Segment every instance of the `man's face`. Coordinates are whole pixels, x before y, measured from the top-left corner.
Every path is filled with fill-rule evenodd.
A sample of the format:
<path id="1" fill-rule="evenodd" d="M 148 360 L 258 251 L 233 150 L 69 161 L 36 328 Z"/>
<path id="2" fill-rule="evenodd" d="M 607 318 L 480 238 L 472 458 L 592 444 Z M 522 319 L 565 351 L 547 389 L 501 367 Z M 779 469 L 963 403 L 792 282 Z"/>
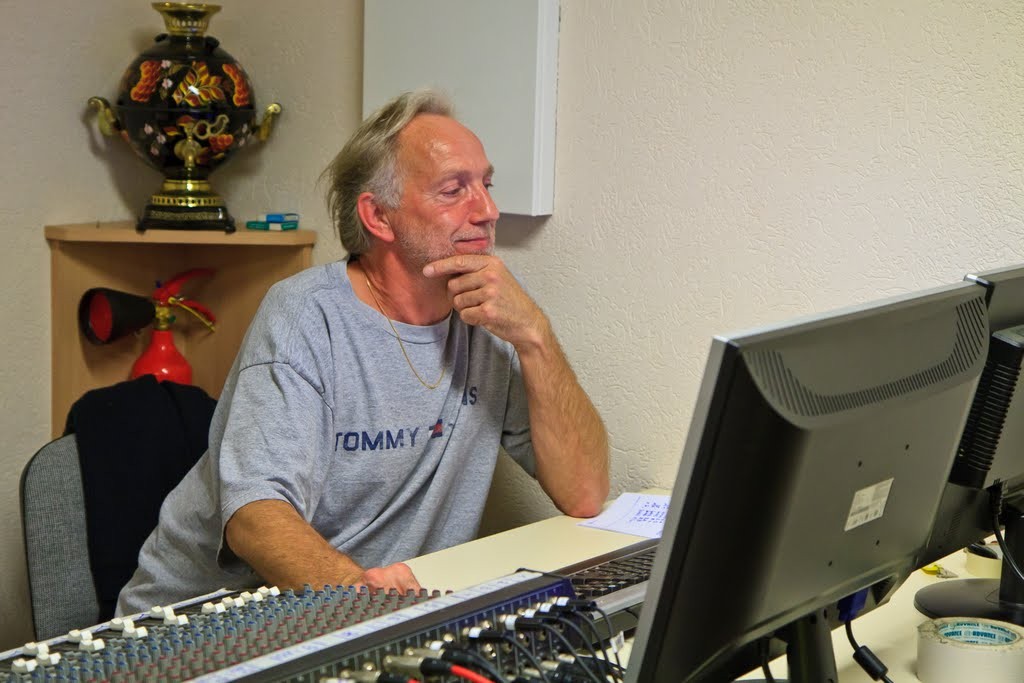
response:
<path id="1" fill-rule="evenodd" d="M 489 193 L 493 169 L 478 138 L 453 118 L 421 113 L 399 135 L 398 167 L 402 180 L 402 193 L 398 208 L 388 212 L 397 242 L 406 261 L 417 271 L 428 263 L 462 253 L 488 254 L 493 251 L 498 211 Z"/>

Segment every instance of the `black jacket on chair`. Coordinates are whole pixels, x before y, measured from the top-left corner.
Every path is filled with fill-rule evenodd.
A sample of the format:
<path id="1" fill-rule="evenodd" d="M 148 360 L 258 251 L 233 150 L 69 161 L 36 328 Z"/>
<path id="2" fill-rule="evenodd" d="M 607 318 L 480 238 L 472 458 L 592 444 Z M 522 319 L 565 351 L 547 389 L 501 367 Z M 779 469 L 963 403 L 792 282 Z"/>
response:
<path id="1" fill-rule="evenodd" d="M 89 556 L 102 620 L 112 618 L 119 592 L 137 568 L 138 554 L 144 541 L 156 526 L 162 502 L 207 449 L 209 427 L 216 401 L 198 387 L 158 381 L 151 374 L 142 377 L 85 393 L 70 409 L 64 434 L 75 433 L 83 483 Z"/>

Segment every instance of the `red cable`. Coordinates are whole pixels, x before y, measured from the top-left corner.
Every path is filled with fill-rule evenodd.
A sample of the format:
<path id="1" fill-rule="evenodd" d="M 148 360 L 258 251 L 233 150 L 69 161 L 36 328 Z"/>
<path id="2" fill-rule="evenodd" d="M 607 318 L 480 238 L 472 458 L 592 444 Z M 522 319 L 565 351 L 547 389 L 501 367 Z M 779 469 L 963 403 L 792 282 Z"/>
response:
<path id="1" fill-rule="evenodd" d="M 481 675 L 473 671 L 458 665 L 452 665 L 450 673 L 454 676 L 477 683 L 493 683 L 492 679 Z"/>

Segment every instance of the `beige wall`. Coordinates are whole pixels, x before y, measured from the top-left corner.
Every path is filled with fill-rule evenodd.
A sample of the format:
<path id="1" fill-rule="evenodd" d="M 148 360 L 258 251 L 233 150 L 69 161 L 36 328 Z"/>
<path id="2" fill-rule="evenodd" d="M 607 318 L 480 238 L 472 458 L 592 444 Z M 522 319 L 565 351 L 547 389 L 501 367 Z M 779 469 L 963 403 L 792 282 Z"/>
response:
<path id="1" fill-rule="evenodd" d="M 498 232 L 516 249 L 503 252 L 554 320 L 570 359 L 608 424 L 613 452 L 612 494 L 673 482 L 712 335 L 959 280 L 968 272 L 1024 261 L 1024 6 L 1016 2 L 793 2 L 649 0 L 641 3 L 562 0 L 559 61 L 555 211 L 547 222 L 508 218 Z M 526 489 L 514 487 L 491 507 L 505 515 L 500 524 L 534 519 L 544 505 Z"/>
<path id="2" fill-rule="evenodd" d="M 159 184 L 161 176 L 141 163 L 121 140 L 101 137 L 85 101 L 96 94 L 113 100 L 123 69 L 164 30 L 160 16 L 143 0 L 107 0 L 85 3 L 62 0 L 42 0 L 34 3 L 4 2 L 0 59 L 4 95 L 0 100 L 0 128 L 5 131 L 7 168 L 0 190 L 0 207 L 6 247 L 0 253 L 0 319 L 6 323 L 0 334 L 7 360 L 0 365 L 0 432 L 4 439 L 0 462 L 0 529 L 0 650 L 23 642 L 31 636 L 17 486 L 22 466 L 50 434 L 49 254 L 42 232 L 45 224 L 132 219 Z M 314 186 L 318 176 L 360 117 L 362 2 L 355 0 L 302 0 L 293 4 L 266 0 L 223 0 L 209 30 L 252 76 L 258 106 L 277 100 L 285 109 L 268 144 L 231 160 L 211 178 L 236 217 L 245 218 L 277 208 L 301 212 L 306 227 L 323 228 L 315 258 L 322 262 L 343 254 L 327 225 L 321 195 Z"/>
<path id="3" fill-rule="evenodd" d="M 562 1 L 557 134 L 556 207 L 551 219 L 504 218 L 499 232 L 502 252 L 552 317 L 575 368 L 609 425 L 613 449 L 613 493 L 672 482 L 711 334 L 961 279 L 964 272 L 1024 261 L 1021 238 L 1024 209 L 1024 72 L 1020 64 L 1024 9 L 1015 2 L 792 2 Z M 0 512 L 10 521 L 0 532 L 0 648 L 28 637 L 16 490 L 21 466 L 48 435 L 48 264 L 42 224 L 128 218 L 158 180 L 120 146 L 97 137 L 83 103 L 93 93 L 111 96 L 121 70 L 160 27 L 148 3 L 117 0 L 88 4 L 42 0 L 6 4 L 0 60 L 6 85 L 0 116 L 9 146 L 2 207 L 9 249 L 0 254 L 0 316 L 8 362 L 3 364 Z M 315 177 L 359 117 L 361 3 L 311 0 L 293 3 L 229 0 L 210 29 L 253 75 L 259 101 L 279 100 L 287 111 L 268 147 L 226 166 L 213 178 L 239 216 L 273 206 L 294 206 L 314 225 L 325 219 Z M 503 482 L 491 502 L 488 530 L 546 516 L 552 509 L 516 471 L 502 467 Z M 326 227 L 316 260 L 340 256 Z"/>

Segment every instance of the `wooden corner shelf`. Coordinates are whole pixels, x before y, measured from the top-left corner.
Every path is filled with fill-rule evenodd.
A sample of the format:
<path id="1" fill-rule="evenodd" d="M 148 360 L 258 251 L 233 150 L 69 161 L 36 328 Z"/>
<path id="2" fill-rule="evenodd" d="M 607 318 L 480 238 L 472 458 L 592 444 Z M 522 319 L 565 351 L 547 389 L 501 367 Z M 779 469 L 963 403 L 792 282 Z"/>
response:
<path id="1" fill-rule="evenodd" d="M 308 230 L 273 232 L 242 230 L 233 233 L 187 230 L 135 230 L 134 223 L 128 221 L 45 226 L 45 235 L 51 251 L 52 375 L 51 434 L 62 434 L 69 408 L 85 391 L 127 380 L 133 363 L 149 342 L 149 328 L 101 347 L 90 343 L 79 330 L 77 319 L 78 304 L 84 292 L 93 287 L 106 287 L 142 296 L 150 296 L 158 280 L 165 281 L 188 268 L 207 267 L 217 271 L 212 277 L 187 283 L 182 293 L 208 306 L 217 317 L 217 331 L 212 333 L 189 315 L 181 314 L 173 327 L 176 345 L 193 366 L 193 383 L 217 398 L 251 319 L 270 285 L 312 265 L 312 250 L 318 233 Z"/>

